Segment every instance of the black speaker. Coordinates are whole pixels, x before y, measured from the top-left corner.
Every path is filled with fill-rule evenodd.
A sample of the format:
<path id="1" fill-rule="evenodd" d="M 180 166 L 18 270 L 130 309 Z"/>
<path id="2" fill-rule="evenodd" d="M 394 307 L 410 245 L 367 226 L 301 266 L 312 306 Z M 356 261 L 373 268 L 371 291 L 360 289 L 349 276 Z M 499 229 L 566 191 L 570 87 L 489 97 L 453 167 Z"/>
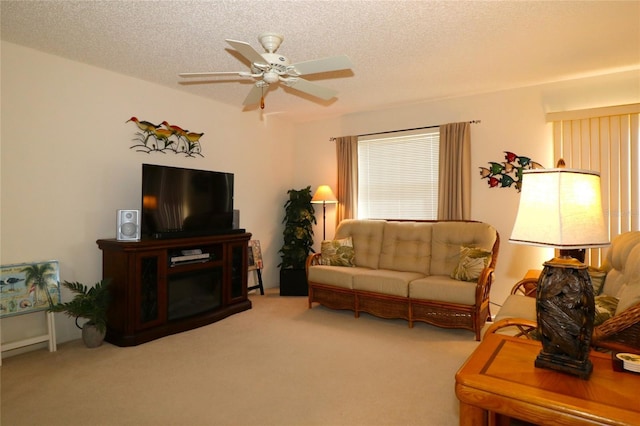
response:
<path id="1" fill-rule="evenodd" d="M 235 229 L 239 229 L 240 227 L 240 214 L 239 210 L 233 210 L 232 228 Z"/>
<path id="2" fill-rule="evenodd" d="M 117 240 L 130 241 L 140 240 L 140 215 L 139 210 L 117 210 L 117 228 L 116 232 L 117 236 Z"/>

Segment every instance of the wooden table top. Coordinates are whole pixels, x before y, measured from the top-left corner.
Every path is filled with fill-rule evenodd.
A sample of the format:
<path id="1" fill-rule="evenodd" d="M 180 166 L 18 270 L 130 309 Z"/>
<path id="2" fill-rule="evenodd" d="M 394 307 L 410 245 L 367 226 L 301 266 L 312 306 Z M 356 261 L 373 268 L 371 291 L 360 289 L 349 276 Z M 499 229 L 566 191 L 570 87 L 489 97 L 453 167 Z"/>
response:
<path id="1" fill-rule="evenodd" d="M 456 374 L 456 393 L 461 402 L 495 412 L 539 424 L 619 424 L 640 425 L 640 374 L 614 371 L 610 354 L 592 352 L 591 357 L 594 368 L 589 381 L 563 373 L 535 367 L 534 362 L 541 348 L 540 342 L 496 334 L 487 335 L 478 347 Z"/>

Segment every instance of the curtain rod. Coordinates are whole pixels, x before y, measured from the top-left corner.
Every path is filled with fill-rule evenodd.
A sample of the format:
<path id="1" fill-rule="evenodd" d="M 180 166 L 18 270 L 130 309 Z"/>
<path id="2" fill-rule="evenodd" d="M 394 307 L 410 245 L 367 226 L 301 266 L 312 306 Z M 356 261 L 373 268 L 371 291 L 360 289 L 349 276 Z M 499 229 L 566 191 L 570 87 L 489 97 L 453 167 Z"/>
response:
<path id="1" fill-rule="evenodd" d="M 395 130 L 390 131 L 378 132 L 363 134 L 355 135 L 358 137 L 370 136 L 377 135 L 394 133 L 401 132 L 427 129 L 440 127 L 442 125 L 430 125 L 432 126 L 427 126 L 414 128 Z M 480 124 L 482 120 L 472 120 L 468 122 L 471 124 Z M 335 141 L 337 137 L 333 137 L 329 139 L 331 140 L 329 141 Z"/>

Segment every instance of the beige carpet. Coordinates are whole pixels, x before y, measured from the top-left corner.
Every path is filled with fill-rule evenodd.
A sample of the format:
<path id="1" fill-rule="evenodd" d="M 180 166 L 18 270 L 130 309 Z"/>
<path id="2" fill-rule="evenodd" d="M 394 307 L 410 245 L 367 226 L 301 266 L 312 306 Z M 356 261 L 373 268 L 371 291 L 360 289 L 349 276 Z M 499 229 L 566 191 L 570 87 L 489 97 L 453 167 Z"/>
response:
<path id="1" fill-rule="evenodd" d="M 266 296 L 252 295 L 253 308 L 214 324 L 130 348 L 122 348 L 107 344 L 95 349 L 86 349 L 79 340 L 59 345 L 56 353 L 50 353 L 45 349 L 4 359 L 1 368 L 1 426 L 38 425 L 275 425 L 458 425 L 458 404 L 454 391 L 454 374 L 477 345 L 470 331 L 442 329 L 420 323 L 410 330 L 404 320 L 385 320 L 366 315 L 356 320 L 351 311 L 334 311 L 316 305 L 309 311 L 305 297 L 280 297 L 272 289 Z"/>

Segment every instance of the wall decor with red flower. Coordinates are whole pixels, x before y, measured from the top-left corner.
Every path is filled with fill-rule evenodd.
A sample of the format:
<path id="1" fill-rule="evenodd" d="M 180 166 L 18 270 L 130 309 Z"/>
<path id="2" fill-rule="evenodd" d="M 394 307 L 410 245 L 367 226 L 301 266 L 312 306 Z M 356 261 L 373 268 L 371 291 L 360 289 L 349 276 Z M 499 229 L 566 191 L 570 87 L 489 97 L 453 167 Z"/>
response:
<path id="1" fill-rule="evenodd" d="M 519 156 L 513 152 L 505 151 L 505 157 L 503 162 L 489 162 L 489 167 L 480 167 L 480 174 L 482 179 L 486 179 L 490 188 L 514 188 L 519 192 L 521 191 L 522 179 L 522 174 L 524 170 L 531 169 L 536 169 L 545 168 L 540 164 L 531 160 L 531 158 L 523 156 Z"/>

